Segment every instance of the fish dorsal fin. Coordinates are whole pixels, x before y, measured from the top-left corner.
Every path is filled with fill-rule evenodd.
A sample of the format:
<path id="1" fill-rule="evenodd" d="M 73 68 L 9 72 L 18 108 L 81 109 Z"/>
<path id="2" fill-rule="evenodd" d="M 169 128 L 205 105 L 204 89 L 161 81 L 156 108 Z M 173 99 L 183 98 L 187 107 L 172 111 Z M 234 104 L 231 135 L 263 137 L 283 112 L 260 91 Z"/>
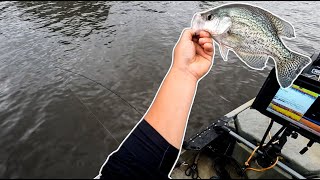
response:
<path id="1" fill-rule="evenodd" d="M 221 55 L 223 60 L 226 61 L 228 60 L 227 57 L 229 50 L 227 47 L 222 44 L 219 44 L 219 48 L 220 52 Z"/>
<path id="2" fill-rule="evenodd" d="M 284 36 L 290 38 L 296 37 L 295 36 L 295 34 L 293 26 L 288 22 L 270 13 L 267 13 L 267 15 L 272 22 L 275 26 L 277 30 L 278 35 L 280 36 Z"/>
<path id="3" fill-rule="evenodd" d="M 235 52 L 240 59 L 249 67 L 253 69 L 259 70 L 263 70 L 266 66 L 267 61 L 268 59 L 268 55 L 264 54 L 253 54 L 245 52 L 239 51 L 235 51 Z"/>

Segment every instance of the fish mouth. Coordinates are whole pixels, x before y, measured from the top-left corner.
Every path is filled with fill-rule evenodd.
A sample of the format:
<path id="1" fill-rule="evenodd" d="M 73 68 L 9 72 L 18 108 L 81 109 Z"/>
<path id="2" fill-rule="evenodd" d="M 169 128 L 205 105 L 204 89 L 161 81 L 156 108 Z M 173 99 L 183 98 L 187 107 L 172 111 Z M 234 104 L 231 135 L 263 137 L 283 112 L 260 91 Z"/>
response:
<path id="1" fill-rule="evenodd" d="M 200 31 L 204 30 L 203 29 L 203 23 L 204 23 L 202 19 L 200 14 L 198 13 L 196 13 L 193 17 L 191 25 L 192 29 L 195 31 L 195 35 L 200 35 Z"/>
<path id="2" fill-rule="evenodd" d="M 196 31 L 195 32 L 195 35 L 199 35 L 201 30 L 203 29 L 201 28 L 199 23 L 197 22 L 192 22 L 192 30 Z"/>

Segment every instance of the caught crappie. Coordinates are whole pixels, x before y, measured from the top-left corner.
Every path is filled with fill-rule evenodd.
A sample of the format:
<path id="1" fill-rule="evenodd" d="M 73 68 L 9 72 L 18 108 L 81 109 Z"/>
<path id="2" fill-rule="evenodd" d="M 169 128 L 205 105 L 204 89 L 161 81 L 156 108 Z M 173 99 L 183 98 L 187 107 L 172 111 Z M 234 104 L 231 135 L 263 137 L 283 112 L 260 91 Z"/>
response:
<path id="1" fill-rule="evenodd" d="M 295 37 L 295 32 L 293 27 L 290 23 L 267 11 L 258 7 L 246 4 L 240 4 L 229 4 L 214 8 L 204 12 L 196 13 L 193 18 L 191 24 L 192 28 L 197 32 L 204 30 L 209 32 L 218 45 L 223 60 L 227 61 L 228 52 L 231 50 L 250 68 L 258 70 L 263 70 L 266 66 L 269 56 L 273 59 L 275 63 L 277 79 L 281 87 L 286 88 L 291 86 L 294 81 L 311 62 L 309 57 L 293 51 L 286 47 L 281 38 L 291 38 Z"/>

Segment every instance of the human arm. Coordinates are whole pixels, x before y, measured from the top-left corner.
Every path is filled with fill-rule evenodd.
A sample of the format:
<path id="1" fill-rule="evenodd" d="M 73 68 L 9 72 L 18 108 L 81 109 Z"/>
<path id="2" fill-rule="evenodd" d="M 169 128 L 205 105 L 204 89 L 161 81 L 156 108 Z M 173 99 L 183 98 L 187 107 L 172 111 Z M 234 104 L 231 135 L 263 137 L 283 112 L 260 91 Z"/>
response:
<path id="1" fill-rule="evenodd" d="M 200 32 L 199 38 L 194 38 L 195 32 L 191 29 L 185 29 L 182 33 L 179 40 L 174 48 L 172 65 L 163 81 L 153 102 L 144 118 L 158 133 L 172 145 L 178 149 L 181 148 L 187 122 L 199 80 L 206 75 L 206 73 L 211 69 L 214 52 L 214 48 L 210 34 L 204 31 Z"/>

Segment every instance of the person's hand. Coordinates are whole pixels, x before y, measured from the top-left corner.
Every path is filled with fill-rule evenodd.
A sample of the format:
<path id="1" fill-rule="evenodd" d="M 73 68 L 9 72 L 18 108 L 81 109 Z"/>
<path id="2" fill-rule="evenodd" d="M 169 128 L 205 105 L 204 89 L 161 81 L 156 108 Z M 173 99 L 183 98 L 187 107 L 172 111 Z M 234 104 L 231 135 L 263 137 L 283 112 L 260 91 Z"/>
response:
<path id="1" fill-rule="evenodd" d="M 201 78 L 210 70 L 212 63 L 214 52 L 214 48 L 213 41 L 209 33 L 205 31 L 200 31 L 199 36 L 195 36 L 195 31 L 191 29 L 187 28 L 181 33 L 180 38 L 176 45 L 174 49 L 174 55 L 172 68 L 178 69 L 183 71 L 189 74 L 194 77 L 197 81 Z"/>

